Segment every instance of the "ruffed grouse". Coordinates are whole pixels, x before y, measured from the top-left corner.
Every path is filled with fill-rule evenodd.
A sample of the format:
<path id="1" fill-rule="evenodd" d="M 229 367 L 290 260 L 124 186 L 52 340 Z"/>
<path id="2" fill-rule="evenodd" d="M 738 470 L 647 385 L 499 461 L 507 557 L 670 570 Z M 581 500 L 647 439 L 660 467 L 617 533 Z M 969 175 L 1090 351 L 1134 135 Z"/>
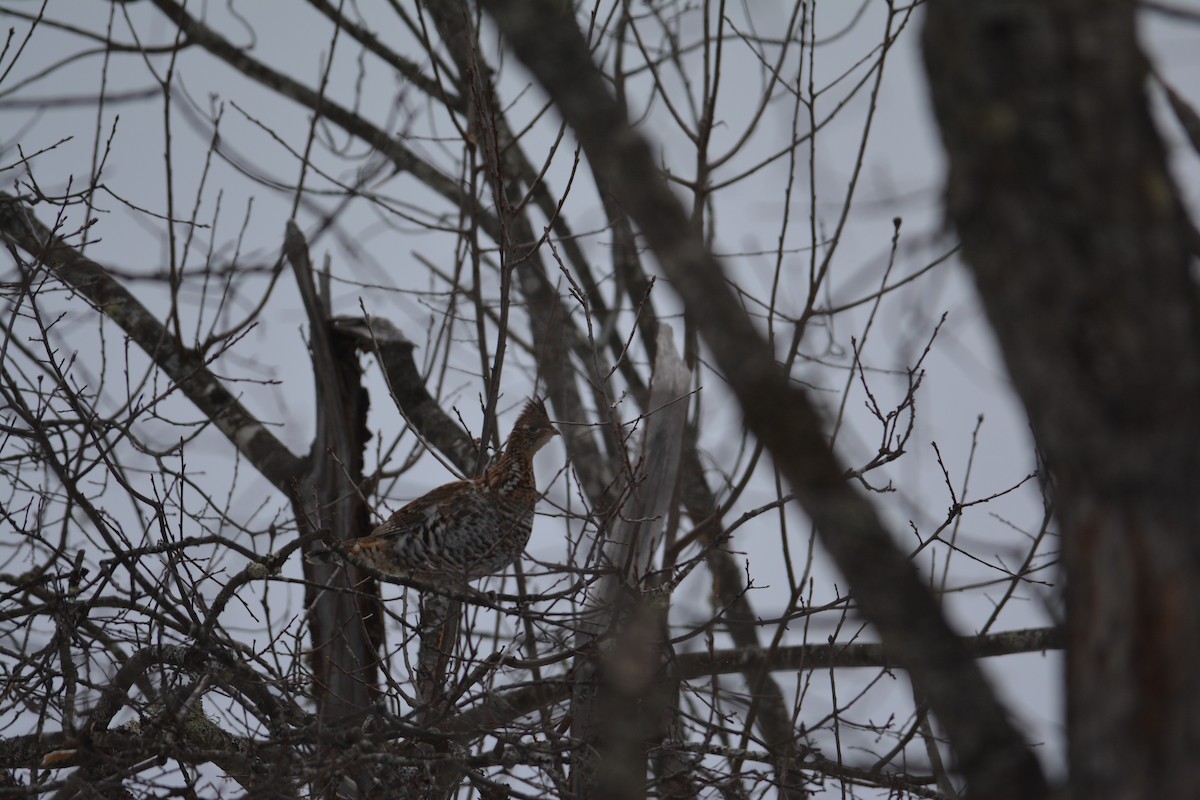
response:
<path id="1" fill-rule="evenodd" d="M 539 497 L 534 478 L 533 455 L 559 432 L 554 428 L 540 399 L 528 402 L 515 423 L 502 455 L 478 478 L 443 485 L 403 506 L 367 536 L 346 542 L 347 555 L 386 574 L 440 582 L 464 582 L 500 572 L 520 556 L 531 534 L 535 505 Z"/>

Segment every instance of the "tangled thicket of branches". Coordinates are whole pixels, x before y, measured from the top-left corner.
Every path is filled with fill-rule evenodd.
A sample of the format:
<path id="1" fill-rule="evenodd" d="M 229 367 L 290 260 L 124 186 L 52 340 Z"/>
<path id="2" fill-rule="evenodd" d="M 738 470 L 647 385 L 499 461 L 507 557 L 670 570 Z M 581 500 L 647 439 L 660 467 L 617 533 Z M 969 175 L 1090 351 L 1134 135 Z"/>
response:
<path id="1" fill-rule="evenodd" d="M 899 214 L 881 229 L 861 207 L 886 79 L 897 50 L 911 54 L 915 8 L 886 2 L 830 12 L 820 5 L 596 2 L 569 16 L 551 0 L 358 3 L 348 0 L 250 8 L 155 0 L 95 5 L 79 18 L 62 3 L 0 5 L 14 26 L 0 57 L 0 101 L 6 108 L 0 235 L 8 254 L 0 346 L 0 796 L 657 797 L 863 796 L 1036 797 L 1046 786 L 1036 757 L 981 670 L 979 659 L 1064 648 L 1051 567 L 1058 562 L 1055 483 L 1020 447 L 978 466 L 979 429 L 946 433 L 967 456 L 918 455 L 939 428 L 921 415 L 946 316 L 938 305 L 959 247 L 935 235 L 911 244 Z M 471 586 L 437 586 L 380 575 L 359 564 L 302 557 L 314 548 L 367 534 L 383 515 L 435 485 L 483 470 L 525 396 L 543 395 L 563 437 L 537 459 L 542 498 L 531 547 L 509 571 Z M 934 83 L 951 159 L 963 151 L 946 104 L 957 87 Z M 947 75 L 967 75 L 966 56 L 946 46 Z M 980 245 L 968 213 L 958 219 L 968 251 Z M 1068 506 L 1087 482 L 1065 467 Z M 932 18 L 926 44 L 958 32 Z M 1039 443 L 1050 428 L 1027 399 Z"/>

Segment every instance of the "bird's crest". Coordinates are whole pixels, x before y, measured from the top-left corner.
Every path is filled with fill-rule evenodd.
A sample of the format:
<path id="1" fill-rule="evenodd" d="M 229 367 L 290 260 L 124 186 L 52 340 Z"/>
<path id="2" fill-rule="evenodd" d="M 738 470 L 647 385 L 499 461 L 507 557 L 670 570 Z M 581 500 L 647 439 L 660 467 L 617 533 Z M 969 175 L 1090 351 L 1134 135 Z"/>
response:
<path id="1" fill-rule="evenodd" d="M 541 399 L 534 397 L 527 402 L 518 418 L 510 435 L 508 448 L 512 449 L 514 445 L 531 455 L 559 433 L 548 416 L 544 403 Z"/>

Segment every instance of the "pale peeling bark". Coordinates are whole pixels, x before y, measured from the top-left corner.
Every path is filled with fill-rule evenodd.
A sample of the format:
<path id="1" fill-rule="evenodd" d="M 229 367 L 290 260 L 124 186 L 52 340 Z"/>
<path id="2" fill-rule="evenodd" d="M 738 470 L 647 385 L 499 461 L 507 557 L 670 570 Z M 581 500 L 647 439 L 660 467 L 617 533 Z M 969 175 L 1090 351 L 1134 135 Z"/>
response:
<path id="1" fill-rule="evenodd" d="M 582 654 L 576 661 L 571 704 L 572 736 L 581 742 L 573 760 L 572 789 L 577 797 L 619 800 L 646 797 L 648 750 L 666 737 L 676 705 L 677 684 L 667 626 L 669 595 L 655 592 L 660 583 L 652 573 L 653 562 L 676 485 L 685 426 L 690 373 L 675 349 L 670 325 L 658 327 L 657 356 L 636 474 L 626 500 L 612 520 L 604 547 L 604 567 L 613 570 L 593 586 L 574 643 Z"/>
<path id="2" fill-rule="evenodd" d="M 1057 487 L 1056 504 L 1064 538 L 1068 620 L 1067 698 L 1071 794 L 1081 798 L 1200 797 L 1200 684 L 1193 675 L 1200 658 L 1200 364 L 1200 311 L 1194 278 L 1189 275 L 1192 227 L 1178 199 L 1146 101 L 1146 63 L 1137 45 L 1133 3 L 1028 0 L 1023 2 L 929 3 L 924 47 L 935 109 L 950 160 L 947 212 L 963 237 L 963 251 Z"/>

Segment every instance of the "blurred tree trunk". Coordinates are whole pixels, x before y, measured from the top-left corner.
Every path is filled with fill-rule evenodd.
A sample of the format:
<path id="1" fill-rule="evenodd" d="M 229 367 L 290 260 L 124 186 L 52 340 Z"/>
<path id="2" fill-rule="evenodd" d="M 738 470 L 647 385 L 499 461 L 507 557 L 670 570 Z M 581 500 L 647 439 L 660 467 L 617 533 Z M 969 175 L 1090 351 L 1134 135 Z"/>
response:
<path id="1" fill-rule="evenodd" d="M 1190 227 L 1167 168 L 1164 150 L 1148 109 L 1145 60 L 1138 47 L 1132 2 L 930 2 L 923 44 L 935 110 L 949 157 L 948 214 L 961 234 L 966 258 L 1054 480 L 1067 569 L 1069 766 L 1073 796 L 1091 798 L 1200 797 L 1200 686 L 1193 673 L 1200 656 L 1200 353 L 1200 315 L 1188 244 Z"/>

